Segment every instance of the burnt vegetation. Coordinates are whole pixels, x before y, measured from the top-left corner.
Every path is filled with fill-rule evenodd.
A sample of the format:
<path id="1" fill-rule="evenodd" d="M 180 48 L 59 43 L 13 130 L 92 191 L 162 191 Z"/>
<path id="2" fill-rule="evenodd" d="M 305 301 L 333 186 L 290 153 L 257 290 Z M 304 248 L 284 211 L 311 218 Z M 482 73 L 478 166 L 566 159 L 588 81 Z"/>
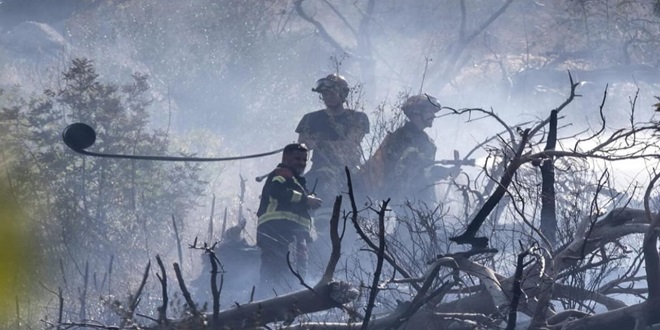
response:
<path id="1" fill-rule="evenodd" d="M 0 2 L 0 43 L 16 45 L 0 49 L 0 134 L 1 198 L 21 210 L 0 219 L 15 222 L 29 246 L 16 243 L 1 248 L 32 261 L 0 273 L 12 281 L 0 281 L 0 327 L 20 329 L 563 329 L 651 329 L 660 325 L 660 259 L 658 241 L 660 221 L 658 124 L 651 106 L 660 86 L 659 4 L 654 1 L 409 1 L 296 1 L 286 2 L 202 1 L 184 8 L 177 1 L 82 1 L 48 16 L 38 0 L 25 2 L 4 0 Z M 369 114 L 373 127 L 363 143 L 363 160 L 368 160 L 386 133 L 402 123 L 397 109 L 404 94 L 434 90 L 444 104 L 437 126 L 456 123 L 463 130 L 485 133 L 464 137 L 448 164 L 459 166 L 460 173 L 436 185 L 440 203 L 431 206 L 403 200 L 374 200 L 357 182 L 361 173 L 346 172 L 346 190 L 334 200 L 327 234 L 330 254 L 310 261 L 310 275 L 286 293 L 256 294 L 259 252 L 254 246 L 254 214 L 259 184 L 245 178 L 264 174 L 264 167 L 243 162 L 241 166 L 119 160 L 78 156 L 62 143 L 61 130 L 73 121 L 92 124 L 98 133 L 95 151 L 136 155 L 227 156 L 278 148 L 289 140 L 280 117 L 299 118 L 310 103 L 306 77 L 320 68 L 344 72 L 355 82 L 348 105 Z M 50 37 L 42 45 L 16 44 L 13 37 L 26 25 Z M 39 57 L 23 57 L 20 46 L 41 48 Z M 393 98 L 380 90 L 394 87 L 403 92 Z M 46 45 L 59 48 L 57 55 L 43 49 Z M 445 140 L 435 140 L 444 156 Z M 54 38 L 58 29 L 70 38 Z"/>

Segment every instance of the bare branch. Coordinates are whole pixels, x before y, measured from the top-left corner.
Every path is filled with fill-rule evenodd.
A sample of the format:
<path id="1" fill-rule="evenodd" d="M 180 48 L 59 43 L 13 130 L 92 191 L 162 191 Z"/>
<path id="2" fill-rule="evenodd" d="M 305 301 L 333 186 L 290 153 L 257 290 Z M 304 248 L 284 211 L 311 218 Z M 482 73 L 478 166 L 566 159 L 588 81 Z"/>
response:
<path id="1" fill-rule="evenodd" d="M 195 303 L 192 299 L 191 295 L 186 286 L 178 263 L 174 262 L 173 265 L 175 272 L 179 285 L 179 287 L 183 295 L 187 305 L 193 315 L 198 315 L 199 313 Z"/>
<path id="2" fill-rule="evenodd" d="M 547 247 L 550 250 L 554 249 L 556 242 L 557 221 L 556 214 L 556 208 L 555 203 L 556 199 L 554 186 L 555 180 L 553 158 L 548 158 L 540 164 L 542 180 L 541 203 L 542 203 L 541 212 L 540 228 L 541 232 L 551 245 Z M 558 111 L 552 110 L 550 117 L 549 133 L 546 144 L 545 150 L 554 150 L 557 142 L 557 115 Z"/>
<path id="3" fill-rule="evenodd" d="M 302 7 L 303 0 L 295 0 L 293 3 L 296 11 L 304 20 L 312 24 L 317 30 L 321 37 L 333 47 L 337 51 L 341 53 L 348 53 L 346 49 L 339 44 L 327 31 L 323 25 L 318 21 L 306 13 Z"/>
<path id="4" fill-rule="evenodd" d="M 360 226 L 357 219 L 358 217 L 358 211 L 353 190 L 352 182 L 350 172 L 347 168 L 345 170 L 347 177 L 348 194 L 351 202 L 352 211 L 352 215 L 351 219 L 358 234 L 369 247 L 375 251 L 379 249 L 364 232 Z M 384 260 L 388 262 L 396 271 L 406 278 L 414 278 L 409 273 L 409 272 L 404 269 L 385 251 L 383 255 Z M 421 288 L 418 283 L 411 282 L 411 286 L 419 291 Z"/>
<path id="5" fill-rule="evenodd" d="M 322 283 L 329 283 L 332 279 L 335 269 L 340 257 L 341 253 L 341 241 L 340 236 L 338 232 L 340 211 L 341 211 L 342 196 L 340 195 L 336 197 L 333 207 L 332 215 L 330 221 L 330 235 L 332 247 L 332 251 L 325 270 L 323 275 L 320 281 Z"/>
<path id="6" fill-rule="evenodd" d="M 378 288 L 378 284 L 380 280 L 380 276 L 382 269 L 385 252 L 385 214 L 387 211 L 387 206 L 390 200 L 386 199 L 382 204 L 378 213 L 378 235 L 379 243 L 377 253 L 377 264 L 375 269 L 369 294 L 369 297 L 361 330 L 366 330 L 370 320 L 372 311 L 375 305 L 375 300 L 379 290 Z M 347 172 L 348 168 L 346 168 Z"/>
<path id="7" fill-rule="evenodd" d="M 167 295 L 167 277 L 164 265 L 159 255 L 157 255 L 156 258 L 158 264 L 161 272 L 161 275 L 157 274 L 157 277 L 161 285 L 162 305 L 158 307 L 158 318 L 159 322 L 165 322 L 167 319 L 168 293 Z"/>
<path id="8" fill-rule="evenodd" d="M 470 223 L 464 233 L 458 236 L 449 239 L 459 244 L 470 244 L 474 247 L 483 247 L 487 246 L 488 239 L 485 237 L 475 237 L 477 232 L 490 213 L 499 202 L 504 195 L 508 186 L 512 181 L 515 172 L 521 164 L 520 159 L 529 137 L 529 129 L 524 131 L 524 132 L 517 150 L 515 154 L 506 169 L 503 175 L 499 185 Z"/>
<path id="9" fill-rule="evenodd" d="M 648 296 L 648 300 L 660 301 L 660 256 L 657 249 L 658 233 L 655 229 L 660 226 L 660 213 L 653 220 L 644 236 L 643 250 L 645 263 L 645 269 L 647 274 Z M 646 192 L 644 198 L 644 204 L 647 217 L 650 221 L 651 214 L 648 201 L 651 190 L 660 177 L 660 174 L 656 174 L 652 179 Z"/>
<path id="10" fill-rule="evenodd" d="M 134 315 L 140 301 L 140 297 L 147 281 L 150 269 L 151 262 L 149 261 L 145 269 L 142 279 L 141 283 L 136 292 L 131 298 L 129 302 L 129 308 L 126 315 L 124 320 L 122 320 L 122 327 L 130 320 L 132 319 Z"/>

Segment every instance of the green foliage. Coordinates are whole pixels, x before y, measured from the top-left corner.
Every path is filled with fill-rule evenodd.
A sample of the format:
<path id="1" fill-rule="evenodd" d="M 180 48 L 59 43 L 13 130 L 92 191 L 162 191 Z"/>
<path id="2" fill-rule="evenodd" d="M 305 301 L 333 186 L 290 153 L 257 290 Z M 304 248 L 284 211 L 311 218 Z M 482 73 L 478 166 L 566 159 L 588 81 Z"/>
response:
<path id="1" fill-rule="evenodd" d="M 81 257 L 99 252 L 103 255 L 116 255 L 122 260 L 129 261 L 137 254 L 144 255 L 144 260 L 151 256 L 144 251 L 166 251 L 171 234 L 168 228 L 172 216 L 182 220 L 195 205 L 195 199 L 203 192 L 204 186 L 198 165 L 126 160 L 100 159 L 81 156 L 71 151 L 62 143 L 60 134 L 67 123 L 84 122 L 95 128 L 98 137 L 93 149 L 106 153 L 165 154 L 169 152 L 170 140 L 167 134 L 161 131 L 149 132 L 147 108 L 151 102 L 147 76 L 134 73 L 132 83 L 121 85 L 101 82 L 91 60 L 76 59 L 69 70 L 64 73 L 63 87 L 55 90 L 45 90 L 43 97 L 17 102 L 12 106 L 5 106 L 0 113 L 4 158 L 9 160 L 8 172 L 14 192 L 20 202 L 31 201 L 34 206 L 29 212 L 29 216 L 38 221 L 42 227 L 43 248 L 54 257 L 69 259 L 60 253 L 66 249 Z M 86 253 L 78 255 L 78 250 Z"/>

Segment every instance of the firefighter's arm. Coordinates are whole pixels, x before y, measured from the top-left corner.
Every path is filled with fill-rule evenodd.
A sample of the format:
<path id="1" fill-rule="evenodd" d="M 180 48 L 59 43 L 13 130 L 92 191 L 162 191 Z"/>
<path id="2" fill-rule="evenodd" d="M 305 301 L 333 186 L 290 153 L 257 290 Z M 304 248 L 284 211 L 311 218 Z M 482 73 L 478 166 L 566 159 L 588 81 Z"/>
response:
<path id="1" fill-rule="evenodd" d="M 270 195 L 280 203 L 282 204 L 289 203 L 298 203 L 303 202 L 304 193 L 297 191 L 286 184 L 287 179 L 286 176 L 277 174 L 273 176 L 271 183 Z"/>
<path id="2" fill-rule="evenodd" d="M 304 200 L 305 198 L 306 205 L 311 209 L 315 209 L 319 208 L 322 204 L 322 200 L 314 195 L 305 195 Z"/>
<path id="3" fill-rule="evenodd" d="M 277 170 L 271 181 L 270 195 L 278 201 L 278 203 L 304 203 L 311 208 L 318 208 L 321 204 L 321 200 L 313 195 L 309 195 L 305 193 L 296 190 L 292 188 L 287 184 L 287 180 L 291 178 L 293 174 L 287 170 Z"/>
<path id="4" fill-rule="evenodd" d="M 418 149 L 414 147 L 409 147 L 403 151 L 401 158 L 399 160 L 395 169 L 395 175 L 403 177 L 410 173 L 420 173 L 417 171 L 423 171 L 421 174 L 428 180 L 433 182 L 457 176 L 460 172 L 460 168 L 456 166 L 448 167 L 437 165 L 433 165 L 425 166 L 424 164 L 432 163 L 425 159 Z"/>
<path id="5" fill-rule="evenodd" d="M 456 166 L 448 167 L 441 166 L 437 165 L 433 165 L 425 168 L 424 171 L 424 176 L 429 180 L 433 181 L 437 181 L 449 178 L 453 178 L 457 176 L 460 172 L 460 168 Z"/>

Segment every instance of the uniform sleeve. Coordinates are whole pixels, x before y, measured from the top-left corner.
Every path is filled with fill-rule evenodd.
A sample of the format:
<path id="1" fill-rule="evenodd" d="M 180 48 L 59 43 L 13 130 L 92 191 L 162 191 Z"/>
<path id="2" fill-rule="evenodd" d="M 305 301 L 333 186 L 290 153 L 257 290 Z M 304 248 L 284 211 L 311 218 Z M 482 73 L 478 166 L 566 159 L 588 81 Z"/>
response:
<path id="1" fill-rule="evenodd" d="M 389 136 L 386 152 L 387 159 L 391 167 L 389 168 L 392 172 L 388 174 L 399 180 L 410 180 L 410 177 L 415 175 L 422 167 L 420 163 L 421 157 L 420 151 L 412 142 L 404 130 L 398 129 Z M 420 175 L 423 173 L 420 173 L 416 175 Z"/>
<path id="2" fill-rule="evenodd" d="M 309 127 L 309 122 L 310 122 L 309 118 L 309 114 L 305 114 L 307 115 L 304 115 L 298 124 L 295 130 L 295 132 L 300 134 L 305 133 L 309 133 L 310 128 Z"/>
<path id="3" fill-rule="evenodd" d="M 277 200 L 280 203 L 298 203 L 303 202 L 306 197 L 303 193 L 295 190 L 291 188 L 289 184 L 287 184 L 288 181 L 293 180 L 293 175 L 290 170 L 284 169 L 277 169 L 271 181 L 270 196 Z"/>

